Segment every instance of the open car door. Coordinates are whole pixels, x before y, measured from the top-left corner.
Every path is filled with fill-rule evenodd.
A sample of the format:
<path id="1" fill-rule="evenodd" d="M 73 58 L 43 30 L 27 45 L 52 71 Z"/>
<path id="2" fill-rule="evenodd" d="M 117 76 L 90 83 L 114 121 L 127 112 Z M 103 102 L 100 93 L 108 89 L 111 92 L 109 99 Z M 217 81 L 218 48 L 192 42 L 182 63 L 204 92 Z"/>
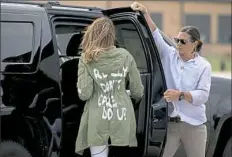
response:
<path id="1" fill-rule="evenodd" d="M 135 112 L 137 123 L 137 134 L 138 146 L 136 149 L 136 156 L 148 156 L 159 157 L 162 153 L 166 139 L 167 125 L 167 104 L 163 98 L 163 94 L 166 89 L 166 85 L 163 71 L 160 58 L 154 41 L 150 30 L 143 15 L 138 12 L 134 12 L 129 6 L 124 8 L 118 8 L 106 10 L 102 10 L 103 14 L 113 20 L 116 30 L 116 43 L 118 47 L 122 47 L 126 49 L 131 53 L 135 60 L 138 68 L 140 72 L 142 81 L 144 86 L 144 95 L 143 99 L 139 105 L 137 109 L 135 107 Z"/>

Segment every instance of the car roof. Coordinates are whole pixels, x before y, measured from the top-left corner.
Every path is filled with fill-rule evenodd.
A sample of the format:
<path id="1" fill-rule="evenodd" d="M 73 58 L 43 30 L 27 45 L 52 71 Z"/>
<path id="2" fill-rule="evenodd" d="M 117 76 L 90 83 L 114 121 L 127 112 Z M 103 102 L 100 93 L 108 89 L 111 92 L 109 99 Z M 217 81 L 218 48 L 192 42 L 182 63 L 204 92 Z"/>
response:
<path id="1" fill-rule="evenodd" d="M 4 12 L 14 12 L 21 11 L 25 13 L 32 13 L 32 14 L 42 10 L 42 9 L 39 5 L 33 4 L 35 5 L 27 4 L 20 3 L 8 2 L 3 2 L 5 1 L 1 2 L 1 11 Z"/>
<path id="2" fill-rule="evenodd" d="M 15 9 L 16 8 L 20 10 L 23 9 L 27 8 L 28 12 L 33 11 L 37 11 L 35 10 L 42 7 L 45 8 L 49 10 L 62 11 L 66 11 L 70 12 L 81 11 L 93 12 L 98 14 L 102 14 L 101 12 L 103 9 L 95 7 L 87 7 L 79 6 L 63 5 L 56 1 L 55 2 L 51 1 L 50 1 L 46 3 L 38 2 L 34 1 L 36 2 L 17 1 L 2 0 L 1 3 L 1 8 L 2 6 L 8 9 L 13 8 Z"/>

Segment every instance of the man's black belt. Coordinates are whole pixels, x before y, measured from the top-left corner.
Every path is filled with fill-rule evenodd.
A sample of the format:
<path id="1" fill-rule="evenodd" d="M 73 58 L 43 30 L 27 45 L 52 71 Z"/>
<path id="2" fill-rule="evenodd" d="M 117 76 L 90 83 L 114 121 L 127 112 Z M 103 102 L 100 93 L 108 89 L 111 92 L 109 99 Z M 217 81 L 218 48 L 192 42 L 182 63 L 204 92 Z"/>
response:
<path id="1" fill-rule="evenodd" d="M 181 122 L 181 118 L 178 116 L 176 117 L 169 117 L 169 122 L 177 122 L 175 123 Z"/>

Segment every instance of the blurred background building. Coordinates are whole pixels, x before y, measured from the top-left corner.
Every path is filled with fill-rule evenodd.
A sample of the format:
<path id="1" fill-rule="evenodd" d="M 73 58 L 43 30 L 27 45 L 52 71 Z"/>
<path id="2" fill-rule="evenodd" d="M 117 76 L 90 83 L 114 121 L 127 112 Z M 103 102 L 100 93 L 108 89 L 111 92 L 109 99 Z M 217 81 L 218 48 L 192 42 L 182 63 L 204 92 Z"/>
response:
<path id="1" fill-rule="evenodd" d="M 187 25 L 192 25 L 198 27 L 201 33 L 201 36 L 204 43 L 203 48 L 202 55 L 206 57 L 211 63 L 214 71 L 221 71 L 219 70 L 231 71 L 231 45 L 232 41 L 231 26 L 231 0 L 158 0 L 160 1 L 154 0 L 149 1 L 141 0 L 137 1 L 145 5 L 148 9 L 153 19 L 160 29 L 164 32 L 171 38 L 175 37 L 182 26 Z M 61 4 L 85 6 L 92 6 L 99 7 L 104 9 L 118 7 L 130 6 L 133 1 L 60 1 Z"/>
<path id="2" fill-rule="evenodd" d="M 187 25 L 192 25 L 198 27 L 200 31 L 202 39 L 204 43 L 203 48 L 201 55 L 207 58 L 210 62 L 212 66 L 213 71 L 216 72 L 221 71 L 225 72 L 227 76 L 231 77 L 231 46 L 232 40 L 231 27 L 232 19 L 231 21 L 232 5 L 231 7 L 232 0 L 152 0 L 148 1 L 144 0 L 140 0 L 136 1 L 139 2 L 146 6 L 153 19 L 160 29 L 167 35 L 171 38 L 175 37 L 178 33 L 181 27 Z M 129 6 L 135 1 L 114 1 L 110 0 L 100 1 L 81 1 L 58 1 L 62 4 L 67 5 L 83 6 L 98 7 L 104 9 L 119 7 L 124 7 Z"/>

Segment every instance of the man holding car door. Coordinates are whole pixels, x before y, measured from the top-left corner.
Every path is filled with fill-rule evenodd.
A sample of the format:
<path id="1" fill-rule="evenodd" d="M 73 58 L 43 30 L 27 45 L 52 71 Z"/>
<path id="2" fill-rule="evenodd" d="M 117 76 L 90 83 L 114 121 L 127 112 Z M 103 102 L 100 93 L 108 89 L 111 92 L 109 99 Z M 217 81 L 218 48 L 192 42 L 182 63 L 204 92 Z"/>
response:
<path id="1" fill-rule="evenodd" d="M 139 3 L 135 2 L 130 7 L 135 11 L 140 11 L 143 13 L 146 20 L 151 31 L 161 58 L 167 84 L 168 90 L 164 92 L 164 97 L 167 102 L 171 102 L 173 104 L 174 108 L 170 115 L 167 136 L 167 140 L 163 155 L 163 157 L 173 157 L 181 142 L 183 145 L 188 157 L 205 157 L 205 151 L 207 136 L 207 129 L 204 123 L 207 122 L 204 103 L 208 100 L 209 93 L 211 85 L 211 66 L 208 61 L 199 55 L 203 43 L 202 43 L 198 29 L 192 26 L 186 26 L 181 29 L 176 38 L 174 38 L 177 45 L 177 49 L 168 45 L 163 39 L 156 25 L 151 18 L 145 6 Z"/>

